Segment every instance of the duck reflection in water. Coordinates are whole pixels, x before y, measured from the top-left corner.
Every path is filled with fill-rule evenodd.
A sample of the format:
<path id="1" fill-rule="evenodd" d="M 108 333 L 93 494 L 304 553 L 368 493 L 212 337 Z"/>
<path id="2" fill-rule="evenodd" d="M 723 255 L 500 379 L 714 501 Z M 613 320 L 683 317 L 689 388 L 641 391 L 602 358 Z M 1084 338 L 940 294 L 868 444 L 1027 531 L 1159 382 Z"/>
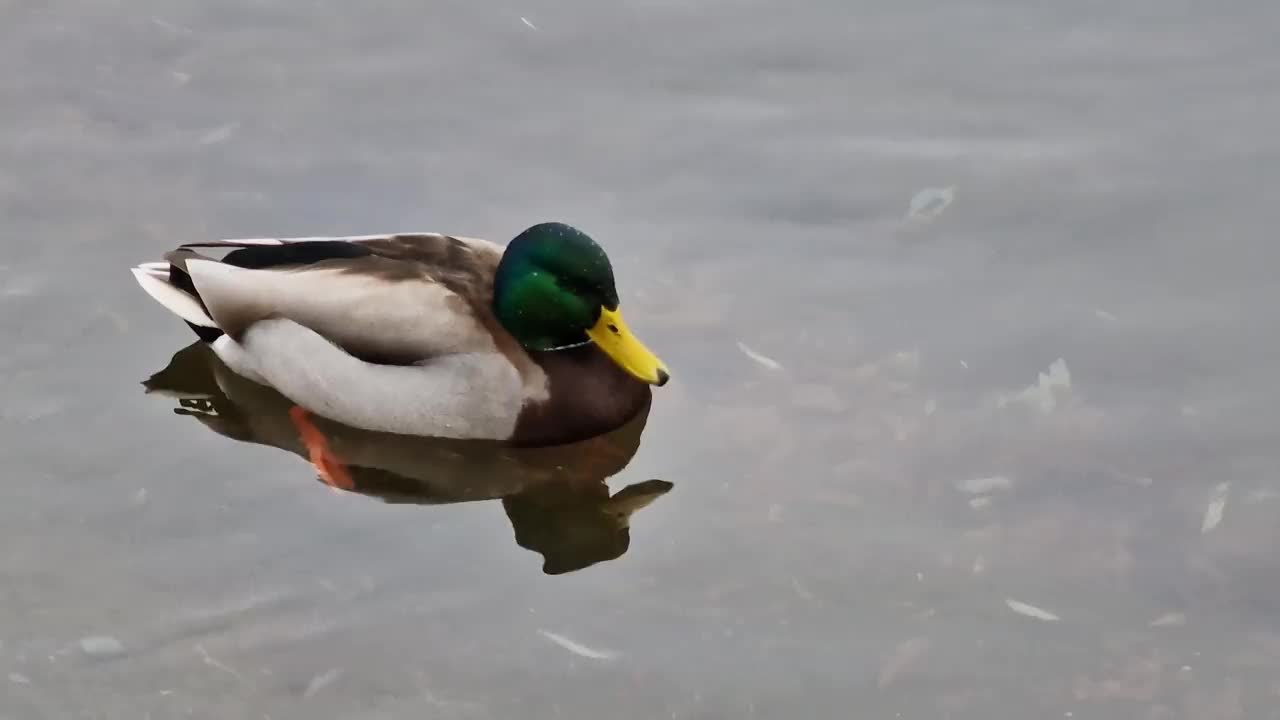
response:
<path id="1" fill-rule="evenodd" d="M 231 372 L 205 343 L 197 342 L 177 352 L 166 367 L 142 383 L 147 391 L 178 399 L 177 415 L 196 419 L 210 429 L 234 440 L 276 447 L 297 454 L 312 463 L 320 480 L 332 487 L 377 498 L 389 503 L 434 505 L 500 499 L 519 545 L 544 557 L 543 571 L 553 575 L 575 571 L 623 556 L 630 544 L 629 521 L 634 513 L 669 491 L 674 485 L 661 479 L 636 483 L 611 495 L 606 480 L 624 469 L 638 449 L 649 411 L 648 403 L 635 418 L 613 432 L 570 444 L 545 447 L 518 447 L 497 441 L 432 438 L 356 429 L 313 414 L 300 414 L 294 404 L 277 392 Z"/>

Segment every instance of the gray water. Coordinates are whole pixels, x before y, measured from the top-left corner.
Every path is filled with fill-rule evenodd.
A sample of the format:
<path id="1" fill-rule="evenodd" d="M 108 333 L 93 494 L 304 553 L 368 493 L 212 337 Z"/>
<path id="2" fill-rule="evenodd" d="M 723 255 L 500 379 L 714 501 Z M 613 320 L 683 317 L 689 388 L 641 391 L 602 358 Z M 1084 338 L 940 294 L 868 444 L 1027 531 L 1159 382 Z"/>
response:
<path id="1" fill-rule="evenodd" d="M 1099 2 L 532 2 L 5 1 L 0 10 L 0 718 L 1280 718 L 1280 458 L 1276 328 L 1280 49 L 1273 3 Z M 127 269 L 184 242 L 213 238 L 440 231 L 505 240 L 547 218 L 579 225 L 610 251 L 631 327 L 670 364 L 675 379 L 658 392 L 634 457 L 580 503 L 591 516 L 635 484 L 649 503 L 613 526 L 574 535 L 586 550 L 558 572 L 537 549 L 579 527 L 543 507 L 519 515 L 465 466 L 418 499 L 330 491 L 298 453 L 272 446 L 245 417 L 217 432 L 219 412 L 142 387 L 194 338 L 138 289 Z"/>

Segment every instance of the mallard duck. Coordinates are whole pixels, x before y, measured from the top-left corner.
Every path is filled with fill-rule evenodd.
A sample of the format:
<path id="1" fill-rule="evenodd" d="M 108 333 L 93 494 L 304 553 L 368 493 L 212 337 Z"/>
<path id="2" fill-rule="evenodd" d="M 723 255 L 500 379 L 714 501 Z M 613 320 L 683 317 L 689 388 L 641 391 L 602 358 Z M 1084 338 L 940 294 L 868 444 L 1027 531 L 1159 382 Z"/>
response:
<path id="1" fill-rule="evenodd" d="M 585 233 L 561 222 L 546 222 L 529 227 L 504 247 L 482 239 L 427 233 L 350 237 L 222 240 L 188 243 L 166 254 L 163 262 L 144 263 L 132 269 L 137 281 L 152 298 L 185 321 L 233 372 L 276 390 L 306 412 L 365 430 L 447 438 L 500 440 L 522 445 L 550 445 L 574 442 L 619 428 L 650 402 L 652 388 L 668 381 L 668 368 L 632 334 L 622 317 L 611 264 L 604 250 Z M 229 250 L 220 260 L 197 252 L 204 247 Z"/>

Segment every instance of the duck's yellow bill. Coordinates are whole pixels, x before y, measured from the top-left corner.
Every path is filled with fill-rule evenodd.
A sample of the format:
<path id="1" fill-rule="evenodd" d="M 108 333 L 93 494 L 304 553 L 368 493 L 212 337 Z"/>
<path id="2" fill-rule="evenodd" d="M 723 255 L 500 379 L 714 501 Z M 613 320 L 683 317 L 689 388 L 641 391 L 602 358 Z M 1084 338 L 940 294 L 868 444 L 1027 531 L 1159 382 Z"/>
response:
<path id="1" fill-rule="evenodd" d="M 620 310 L 610 310 L 602 308 L 598 322 L 587 332 L 588 336 L 622 369 L 640 381 L 653 385 L 662 386 L 669 380 L 669 374 L 664 364 L 630 332 L 622 318 Z"/>

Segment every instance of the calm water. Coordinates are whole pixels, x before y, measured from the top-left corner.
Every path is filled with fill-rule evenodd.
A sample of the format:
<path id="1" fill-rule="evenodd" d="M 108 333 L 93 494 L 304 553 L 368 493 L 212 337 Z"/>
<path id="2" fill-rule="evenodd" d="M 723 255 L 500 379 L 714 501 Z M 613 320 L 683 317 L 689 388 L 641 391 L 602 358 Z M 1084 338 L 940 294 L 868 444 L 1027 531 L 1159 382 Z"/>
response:
<path id="1" fill-rule="evenodd" d="M 1276 329 L 1280 165 L 1279 14 L 1272 4 L 928 2 L 447 2 L 0 1 L 0 718 L 1280 718 L 1280 343 Z M 549 461 L 372 445 L 367 494 L 336 493 L 319 484 L 265 395 L 180 401 L 141 386 L 193 338 L 137 288 L 127 268 L 186 240 L 434 229 L 503 240 L 544 218 L 571 221 L 599 238 L 614 260 L 630 323 L 673 369 L 639 436 Z M 179 356 L 163 381 L 206 391 L 218 368 L 197 353 Z M 395 469 L 420 471 L 416 487 L 401 484 Z"/>

